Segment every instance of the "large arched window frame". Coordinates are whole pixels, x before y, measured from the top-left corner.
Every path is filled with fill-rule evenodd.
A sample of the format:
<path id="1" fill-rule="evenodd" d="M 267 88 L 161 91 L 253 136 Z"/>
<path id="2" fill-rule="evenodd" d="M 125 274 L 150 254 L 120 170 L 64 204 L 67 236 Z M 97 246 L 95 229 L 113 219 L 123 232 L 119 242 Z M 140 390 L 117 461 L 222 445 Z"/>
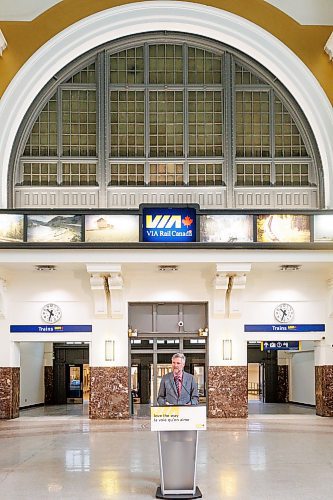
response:
<path id="1" fill-rule="evenodd" d="M 19 193 L 31 186 L 31 190 L 80 190 L 85 193 L 83 206 L 118 207 L 114 193 L 136 189 L 147 190 L 188 188 L 182 201 L 200 201 L 199 187 L 209 199 L 209 190 L 216 194 L 211 206 L 223 208 L 242 208 L 266 205 L 270 207 L 279 205 L 267 192 L 271 189 L 298 188 L 297 196 L 311 201 L 308 205 L 300 203 L 299 209 L 320 207 L 321 166 L 314 137 L 303 114 L 283 85 L 266 70 L 247 56 L 231 48 L 204 38 L 174 33 L 152 33 L 118 40 L 84 55 L 58 73 L 39 95 L 27 114 L 17 135 L 11 163 L 10 189 L 15 192 L 13 204 L 17 209 L 23 203 Z M 173 77 L 166 65 L 164 71 L 155 71 L 155 82 L 152 78 L 154 59 L 156 68 L 170 48 L 173 53 Z M 199 72 L 200 67 L 191 72 L 198 60 L 206 59 L 211 67 L 220 60 L 220 80 L 216 79 L 217 72 Z M 133 51 L 136 66 L 142 60 L 141 69 L 127 68 L 123 79 L 121 65 L 132 59 Z M 38 121 L 39 144 L 31 148 L 31 131 Z M 137 205 L 139 201 L 152 201 L 139 194 L 132 205 L 127 199 L 122 207 Z M 95 202 L 90 205 L 86 187 L 95 193 Z M 279 209 L 288 204 L 288 196 L 284 201 L 282 196 Z M 197 190 L 197 199 L 191 198 L 191 188 Z M 42 143 L 48 135 L 48 149 Z M 243 202 L 251 193 L 251 203 Z M 92 79 L 94 65 L 96 80 Z M 261 202 L 256 194 L 262 192 Z M 159 60 L 158 52 L 165 53 Z M 66 113 L 71 119 L 66 124 Z"/>

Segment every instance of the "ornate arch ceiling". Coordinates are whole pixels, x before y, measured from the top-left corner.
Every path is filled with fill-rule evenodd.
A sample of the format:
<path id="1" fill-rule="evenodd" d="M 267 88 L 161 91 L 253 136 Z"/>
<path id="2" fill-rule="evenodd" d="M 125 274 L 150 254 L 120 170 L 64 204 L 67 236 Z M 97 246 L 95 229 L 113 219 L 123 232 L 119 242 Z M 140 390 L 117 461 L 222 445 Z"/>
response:
<path id="1" fill-rule="evenodd" d="M 331 0 L 292 0 L 264 0 L 279 9 L 299 23 L 305 25 L 333 25 L 333 12 Z M 15 0 L 15 3 L 11 0 L 1 0 L 0 15 L 0 20 L 7 21 L 30 21 L 56 4 L 63 0 Z"/>

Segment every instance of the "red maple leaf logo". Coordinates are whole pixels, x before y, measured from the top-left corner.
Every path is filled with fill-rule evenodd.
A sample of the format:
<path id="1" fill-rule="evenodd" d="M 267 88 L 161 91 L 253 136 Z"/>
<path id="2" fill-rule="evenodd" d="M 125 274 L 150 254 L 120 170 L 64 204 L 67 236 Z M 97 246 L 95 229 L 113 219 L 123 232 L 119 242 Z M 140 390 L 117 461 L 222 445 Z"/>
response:
<path id="1" fill-rule="evenodd" d="M 193 218 L 192 220 L 189 216 L 186 216 L 182 221 L 183 224 L 188 227 L 189 226 L 191 226 L 193 222 Z"/>

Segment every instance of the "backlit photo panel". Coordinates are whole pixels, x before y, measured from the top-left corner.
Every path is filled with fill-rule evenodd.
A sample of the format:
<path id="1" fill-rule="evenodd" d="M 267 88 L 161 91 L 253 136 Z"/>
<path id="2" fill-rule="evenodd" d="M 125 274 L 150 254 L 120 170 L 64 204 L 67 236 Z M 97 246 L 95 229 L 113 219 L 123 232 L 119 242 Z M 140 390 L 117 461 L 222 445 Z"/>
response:
<path id="1" fill-rule="evenodd" d="M 82 226 L 82 215 L 57 215 L 53 214 L 51 215 L 27 215 L 27 242 L 32 243 L 61 243 L 65 242 L 72 243 L 81 242 Z"/>
<path id="2" fill-rule="evenodd" d="M 308 215 L 278 214 L 273 214 L 269 215 L 258 215 L 257 220 L 257 242 L 270 242 L 274 243 L 283 242 L 291 243 L 310 242 L 310 219 Z"/>
<path id="3" fill-rule="evenodd" d="M 103 243 L 114 242 L 139 242 L 139 215 L 85 215 L 85 242 L 99 242 Z"/>
<path id="4" fill-rule="evenodd" d="M 24 228 L 24 218 L 23 214 L 0 214 L 0 243 L 10 243 L 23 242 Z"/>
<path id="5" fill-rule="evenodd" d="M 314 242 L 333 242 L 333 214 L 325 214 L 323 215 L 314 215 Z"/>
<path id="6" fill-rule="evenodd" d="M 227 214 L 225 215 L 200 215 L 200 241 L 209 243 L 212 242 L 225 242 L 229 243 L 242 242 L 253 242 L 253 215 L 239 215 Z"/>

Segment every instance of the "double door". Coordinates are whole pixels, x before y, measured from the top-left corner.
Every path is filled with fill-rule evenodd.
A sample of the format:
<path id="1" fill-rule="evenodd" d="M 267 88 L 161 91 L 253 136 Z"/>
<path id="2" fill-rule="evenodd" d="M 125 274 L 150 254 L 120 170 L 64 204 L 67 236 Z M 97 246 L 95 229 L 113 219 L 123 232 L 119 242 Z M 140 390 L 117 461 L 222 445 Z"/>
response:
<path id="1" fill-rule="evenodd" d="M 177 352 L 182 352 L 186 357 L 185 371 L 189 372 L 194 376 L 198 386 L 200 402 L 204 403 L 206 396 L 206 338 L 190 338 L 187 336 L 175 336 L 162 339 L 159 337 L 131 339 L 130 345 L 131 359 L 131 411 L 134 416 L 150 416 L 150 406 L 157 404 L 157 397 L 160 383 L 163 375 L 172 370 L 171 359 L 173 354 Z"/>

